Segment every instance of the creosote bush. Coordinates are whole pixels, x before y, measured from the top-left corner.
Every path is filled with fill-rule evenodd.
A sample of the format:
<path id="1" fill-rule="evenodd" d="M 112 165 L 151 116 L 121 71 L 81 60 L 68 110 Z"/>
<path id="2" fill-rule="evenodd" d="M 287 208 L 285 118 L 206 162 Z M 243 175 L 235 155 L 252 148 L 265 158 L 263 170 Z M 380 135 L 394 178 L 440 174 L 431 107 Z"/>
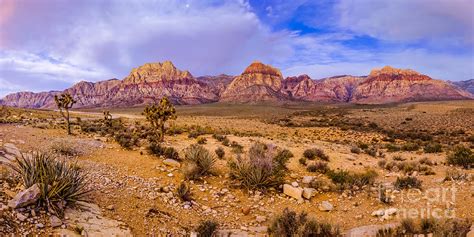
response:
<path id="1" fill-rule="evenodd" d="M 216 154 L 219 159 L 223 159 L 225 155 L 225 152 L 223 148 L 222 147 L 218 147 L 215 151 Z"/>
<path id="2" fill-rule="evenodd" d="M 228 164 L 230 169 L 230 177 L 239 181 L 243 187 L 250 189 L 263 189 L 277 186 L 283 183 L 287 170 L 286 164 L 293 155 L 291 152 L 285 149 L 281 150 L 277 149 L 274 145 L 259 143 L 255 143 L 250 148 L 247 155 L 243 157 L 239 155 L 234 160 L 229 160 Z"/>
<path id="3" fill-rule="evenodd" d="M 307 167 L 307 171 L 312 172 L 318 172 L 323 174 L 329 171 L 330 170 L 327 162 L 317 161 L 309 163 Z"/>
<path id="4" fill-rule="evenodd" d="M 444 219 L 424 218 L 418 221 L 414 221 L 413 219 L 403 219 L 398 227 L 392 228 L 385 228 L 379 230 L 376 236 L 379 237 L 410 236 L 419 235 L 436 234 L 433 236 L 450 236 L 454 237 L 461 236 L 466 236 L 470 229 L 472 221 L 468 220 L 456 219 Z"/>
<path id="5" fill-rule="evenodd" d="M 418 178 L 411 176 L 406 176 L 402 177 L 397 177 L 397 179 L 394 184 L 394 186 L 398 189 L 407 189 L 414 188 L 421 189 L 422 183 Z"/>
<path id="6" fill-rule="evenodd" d="M 184 161 L 185 163 L 183 167 L 183 172 L 186 178 L 192 180 L 197 179 L 203 176 L 210 175 L 216 161 L 215 157 L 206 149 L 202 146 L 198 144 L 193 144 L 185 150 L 185 156 Z"/>
<path id="7" fill-rule="evenodd" d="M 52 144 L 50 150 L 51 148 L 51 151 L 60 155 L 71 157 L 79 155 L 79 151 L 70 143 L 60 141 Z"/>
<path id="8" fill-rule="evenodd" d="M 179 160 L 180 159 L 179 154 L 174 147 L 164 147 L 162 146 L 158 143 L 153 142 L 149 144 L 147 148 L 150 154 L 156 155 L 158 156 L 162 156 L 169 159 Z"/>
<path id="9" fill-rule="evenodd" d="M 325 161 L 329 161 L 329 157 L 325 154 L 323 150 L 316 148 L 312 148 L 310 149 L 306 149 L 303 154 L 303 156 L 309 160 L 313 160 L 317 158 L 318 158 Z"/>
<path id="10" fill-rule="evenodd" d="M 467 148 L 463 146 L 457 146 L 454 150 L 453 152 L 452 152 L 448 155 L 446 160 L 448 164 L 452 165 L 461 166 L 466 169 L 471 169 L 474 165 L 474 154 L 471 150 L 470 148 Z"/>
<path id="11" fill-rule="evenodd" d="M 427 144 L 424 148 L 424 152 L 427 153 L 438 153 L 442 152 L 442 148 L 441 144 L 437 143 L 431 143 Z"/>
<path id="12" fill-rule="evenodd" d="M 130 149 L 138 144 L 138 137 L 134 136 L 128 132 L 123 132 L 116 135 L 115 134 L 115 139 L 122 147 L 126 149 Z"/>
<path id="13" fill-rule="evenodd" d="M 207 220 L 205 221 L 201 221 L 199 225 L 196 230 L 197 234 L 198 237 L 212 237 L 217 229 L 217 228 L 219 224 L 215 221 L 211 220 Z"/>
<path id="14" fill-rule="evenodd" d="M 359 188 L 368 185 L 372 185 L 375 181 L 375 179 L 378 175 L 376 171 L 369 169 L 361 173 L 355 173 L 343 170 L 334 171 L 332 170 L 327 171 L 326 174 L 336 185 L 339 185 L 339 188 L 342 189 L 351 188 L 355 186 Z"/>
<path id="15" fill-rule="evenodd" d="M 269 236 L 287 237 L 300 236 L 324 236 L 326 237 L 341 236 L 339 228 L 327 223 L 321 223 L 315 220 L 316 219 L 309 218 L 305 212 L 299 214 L 286 208 L 282 213 L 275 218 L 268 229 Z"/>
<path id="16" fill-rule="evenodd" d="M 198 144 L 206 144 L 207 140 L 206 138 L 202 137 L 198 137 L 196 141 L 197 141 Z"/>
<path id="17" fill-rule="evenodd" d="M 67 161 L 63 159 L 57 159 L 45 153 L 33 153 L 16 157 L 16 162 L 10 166 L 19 175 L 25 188 L 28 188 L 34 185 L 38 185 L 41 193 L 38 204 L 46 208 L 52 212 L 62 216 L 65 207 L 74 204 L 78 201 L 84 201 L 89 190 L 86 189 L 86 175 L 80 170 L 76 164 Z"/>
<path id="18" fill-rule="evenodd" d="M 192 199 L 192 195 L 191 190 L 188 184 L 184 181 L 182 182 L 181 182 L 176 191 L 178 197 L 183 201 L 191 201 Z"/>

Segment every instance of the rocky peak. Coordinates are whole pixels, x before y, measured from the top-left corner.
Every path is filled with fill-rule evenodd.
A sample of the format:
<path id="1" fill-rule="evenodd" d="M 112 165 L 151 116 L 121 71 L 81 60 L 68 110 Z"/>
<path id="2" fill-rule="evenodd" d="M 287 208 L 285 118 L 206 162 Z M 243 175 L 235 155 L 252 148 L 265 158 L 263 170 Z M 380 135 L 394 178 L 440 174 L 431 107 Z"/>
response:
<path id="1" fill-rule="evenodd" d="M 266 75 L 275 76 L 282 78 L 282 75 L 279 69 L 273 67 L 269 65 L 266 65 L 262 63 L 259 61 L 254 61 L 246 68 L 242 74 L 242 75 L 251 74 L 262 74 Z"/>
<path id="2" fill-rule="evenodd" d="M 390 66 L 384 66 L 383 68 L 379 69 L 377 68 L 370 71 L 369 77 L 373 77 L 381 75 L 393 75 L 412 76 L 421 76 L 422 74 L 410 69 L 402 69 L 394 68 Z"/>
<path id="3" fill-rule="evenodd" d="M 131 73 L 123 80 L 126 84 L 146 82 L 167 81 L 186 79 L 192 79 L 193 77 L 190 72 L 186 71 L 181 71 L 175 67 L 171 61 L 165 61 L 162 63 L 147 63 L 137 68 L 132 69 Z"/>

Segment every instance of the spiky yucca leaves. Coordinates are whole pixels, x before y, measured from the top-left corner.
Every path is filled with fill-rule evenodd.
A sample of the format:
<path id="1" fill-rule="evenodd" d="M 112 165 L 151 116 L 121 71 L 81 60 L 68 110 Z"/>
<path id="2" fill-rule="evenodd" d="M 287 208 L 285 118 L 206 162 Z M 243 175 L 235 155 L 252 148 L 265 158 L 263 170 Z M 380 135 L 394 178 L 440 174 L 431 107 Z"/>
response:
<path id="1" fill-rule="evenodd" d="M 219 225 L 216 221 L 210 220 L 204 220 L 206 221 L 201 221 L 199 225 L 196 230 L 197 231 L 198 237 L 212 237 L 217 229 L 218 225 Z"/>
<path id="2" fill-rule="evenodd" d="M 191 180 L 200 178 L 200 177 L 211 174 L 212 169 L 217 159 L 206 149 L 202 146 L 197 144 L 193 144 L 185 150 L 185 158 L 184 160 L 185 164 L 183 168 L 183 172 L 186 178 Z"/>
<path id="3" fill-rule="evenodd" d="M 287 171 L 286 164 L 293 155 L 290 151 L 286 150 L 277 151 L 277 147 L 260 143 L 255 143 L 249 150 L 247 157 L 237 156 L 235 160 L 230 160 L 228 164 L 230 168 L 230 176 L 235 179 L 241 182 L 242 186 L 249 189 L 263 189 L 276 186 L 282 183 L 284 179 L 286 171 Z"/>
<path id="4" fill-rule="evenodd" d="M 78 201 L 84 201 L 87 193 L 90 191 L 86 189 L 86 175 L 79 169 L 75 163 L 71 163 L 61 159 L 57 159 L 45 153 L 32 153 L 34 154 L 16 157 L 16 163 L 11 165 L 12 169 L 19 175 L 24 186 L 28 188 L 35 184 L 39 184 L 41 195 L 38 204 L 61 216 L 63 215 L 64 208 L 68 205 L 74 204 Z"/>

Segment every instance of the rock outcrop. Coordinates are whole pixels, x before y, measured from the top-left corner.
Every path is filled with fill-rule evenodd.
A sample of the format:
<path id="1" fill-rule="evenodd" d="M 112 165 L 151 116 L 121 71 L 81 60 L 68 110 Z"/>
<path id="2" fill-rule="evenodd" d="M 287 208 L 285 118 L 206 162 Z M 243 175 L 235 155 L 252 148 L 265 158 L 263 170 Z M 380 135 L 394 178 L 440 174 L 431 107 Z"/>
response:
<path id="1" fill-rule="evenodd" d="M 346 75 L 314 80 L 307 75 L 283 78 L 281 72 L 276 68 L 256 61 L 249 65 L 240 76 L 223 75 L 194 77 L 190 72 L 177 69 L 171 62 L 167 61 L 161 63 L 148 63 L 132 70 L 129 75 L 122 80 L 113 79 L 94 83 L 82 81 L 63 91 L 71 94 L 78 101 L 74 108 L 95 107 L 126 107 L 143 105 L 157 100 L 166 95 L 174 104 L 197 104 L 217 102 L 242 103 L 299 101 L 374 104 L 415 101 L 474 99 L 473 95 L 465 90 L 473 90 L 474 80 L 462 82 L 447 82 L 433 79 L 428 76 L 409 69 L 398 69 L 387 66 L 380 69 L 375 69 L 367 76 L 359 77 Z M 30 108 L 44 108 L 51 109 L 55 108 L 54 96 L 63 92 L 57 91 L 36 93 L 30 92 L 20 92 L 8 95 L 0 101 L 0 105 Z"/>
<path id="2" fill-rule="evenodd" d="M 267 101 L 277 101 L 289 99 L 286 95 L 281 92 L 283 78 L 281 72 L 277 69 L 257 61 L 256 61 L 247 67 L 241 75 L 234 78 L 234 79 L 222 94 L 220 101 L 229 102 L 238 102 L 243 103 Z"/>

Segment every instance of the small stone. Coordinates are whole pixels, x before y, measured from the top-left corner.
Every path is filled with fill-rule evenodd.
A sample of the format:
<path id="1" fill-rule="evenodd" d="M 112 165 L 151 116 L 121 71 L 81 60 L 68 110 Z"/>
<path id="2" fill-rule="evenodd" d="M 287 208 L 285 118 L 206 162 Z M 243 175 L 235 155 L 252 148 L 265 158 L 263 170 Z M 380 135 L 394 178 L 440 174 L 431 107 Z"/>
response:
<path id="1" fill-rule="evenodd" d="M 115 209 L 114 205 L 109 205 L 105 208 L 108 210 L 114 210 Z"/>
<path id="2" fill-rule="evenodd" d="M 327 211 L 332 211 L 334 207 L 333 206 L 331 203 L 327 201 L 323 201 L 319 206 L 319 210 L 322 211 L 326 212 Z"/>
<path id="3" fill-rule="evenodd" d="M 167 176 L 169 177 L 173 177 L 174 176 L 173 173 L 168 173 Z"/>
<path id="4" fill-rule="evenodd" d="M 379 217 L 384 215 L 385 213 L 385 211 L 383 210 L 377 210 L 373 212 L 372 211 L 371 216 L 374 216 Z"/>
<path id="5" fill-rule="evenodd" d="M 264 216 L 256 216 L 256 222 L 261 223 L 266 221 L 266 217 Z"/>
<path id="6" fill-rule="evenodd" d="M 50 215 L 50 224 L 52 228 L 54 228 L 62 225 L 63 224 L 61 220 L 62 219 L 60 219 L 56 216 L 52 215 L 51 217 Z"/>
<path id="7" fill-rule="evenodd" d="M 44 228 L 44 224 L 40 223 L 38 223 L 37 225 L 36 223 L 36 228 L 40 229 L 43 228 Z"/>
<path id="8" fill-rule="evenodd" d="M 18 208 L 27 206 L 31 204 L 36 203 L 40 196 L 41 195 L 39 185 L 35 184 L 33 185 L 27 189 L 19 193 L 9 202 L 9 206 L 13 208 Z"/>
<path id="9" fill-rule="evenodd" d="M 296 182 L 293 182 L 290 184 L 294 187 L 298 187 L 300 185 Z"/>
<path id="10" fill-rule="evenodd" d="M 167 159 L 163 160 L 163 163 L 166 165 L 173 167 L 178 167 L 178 168 L 182 165 L 179 162 L 173 159 Z"/>
<path id="11" fill-rule="evenodd" d="M 244 207 L 242 208 L 242 212 L 244 215 L 248 215 L 250 212 L 251 208 L 249 207 Z"/>
<path id="12" fill-rule="evenodd" d="M 316 190 L 313 188 L 303 188 L 303 191 L 302 196 L 307 199 L 311 199 L 311 198 L 315 192 Z"/>
<path id="13" fill-rule="evenodd" d="M 314 179 L 316 177 L 312 176 L 304 176 L 302 179 L 302 183 L 307 184 L 311 183 Z"/>
<path id="14" fill-rule="evenodd" d="M 395 208 L 388 208 L 390 209 L 386 209 L 384 214 L 388 215 L 392 215 L 396 214 L 398 210 Z"/>
<path id="15" fill-rule="evenodd" d="M 16 213 L 16 218 L 21 222 L 25 221 L 27 218 L 28 217 L 20 213 Z"/>

